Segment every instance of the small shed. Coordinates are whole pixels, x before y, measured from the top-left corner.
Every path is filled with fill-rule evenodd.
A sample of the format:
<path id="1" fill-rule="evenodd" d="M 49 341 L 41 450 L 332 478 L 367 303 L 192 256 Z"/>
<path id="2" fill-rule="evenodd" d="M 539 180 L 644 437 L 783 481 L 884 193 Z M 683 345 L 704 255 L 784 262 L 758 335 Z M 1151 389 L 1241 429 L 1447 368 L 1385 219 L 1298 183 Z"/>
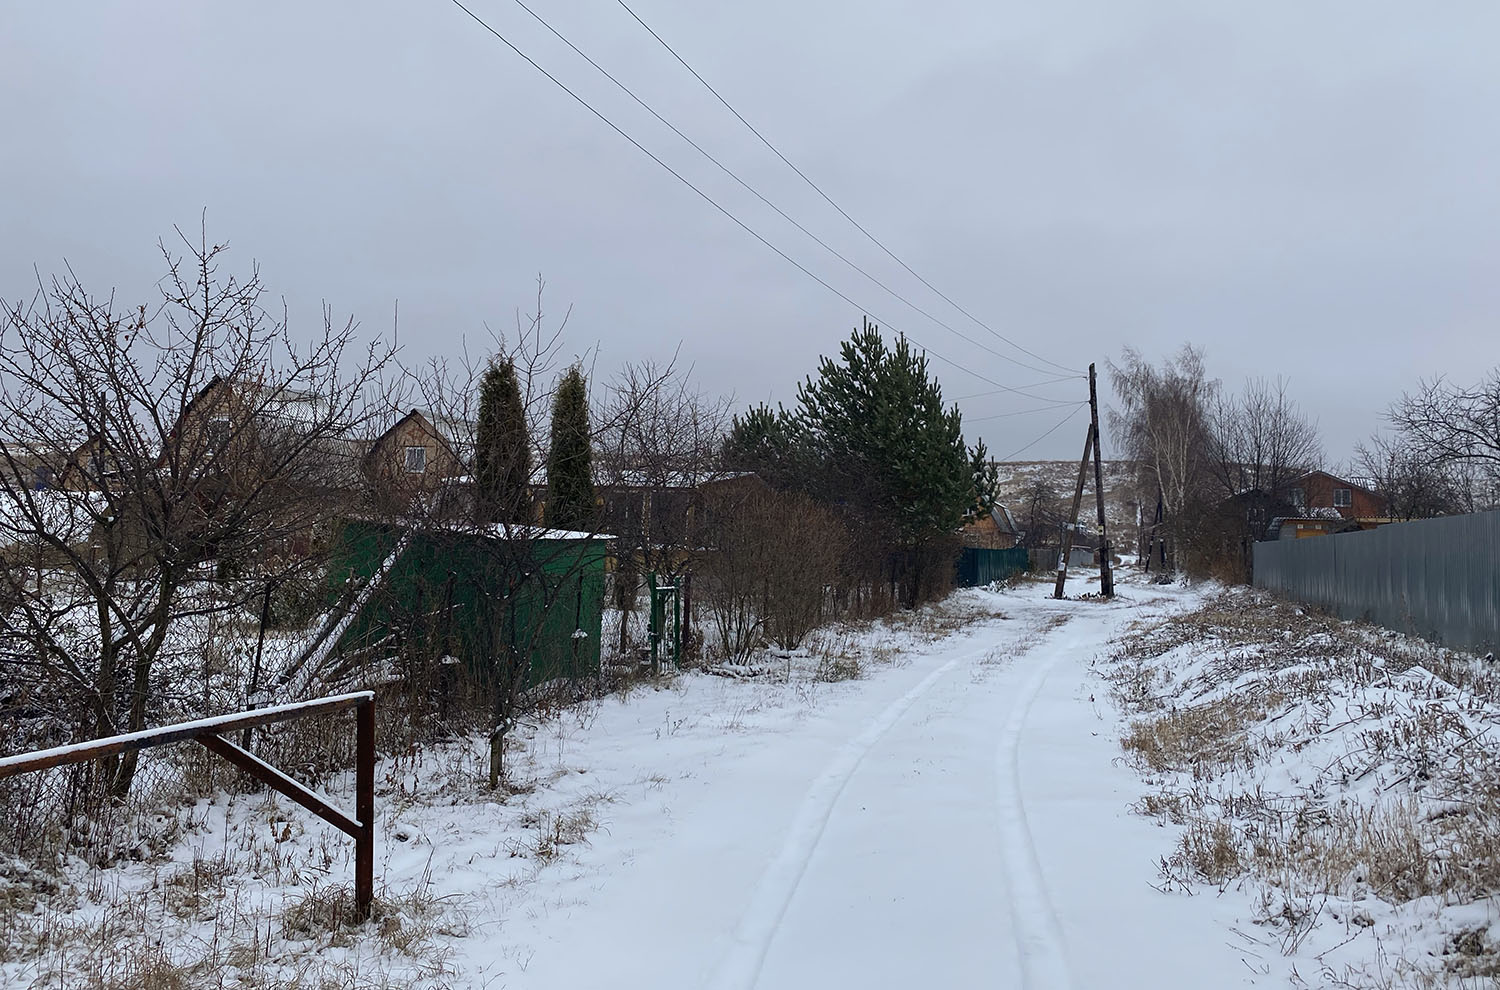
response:
<path id="1" fill-rule="evenodd" d="M 990 512 L 969 521 L 960 531 L 962 546 L 990 550 L 1002 550 L 1016 547 L 1020 540 L 1021 532 L 1008 508 L 997 503 Z"/>
<path id="2" fill-rule="evenodd" d="M 391 653 L 405 640 L 420 639 L 438 656 L 452 656 L 480 675 L 512 648 L 529 658 L 529 684 L 593 676 L 599 672 L 606 536 L 538 528 L 512 533 L 358 520 L 345 520 L 337 536 L 329 576 L 341 589 L 350 580 L 373 591 L 361 596 L 354 615 L 340 632 L 334 653 Z"/>

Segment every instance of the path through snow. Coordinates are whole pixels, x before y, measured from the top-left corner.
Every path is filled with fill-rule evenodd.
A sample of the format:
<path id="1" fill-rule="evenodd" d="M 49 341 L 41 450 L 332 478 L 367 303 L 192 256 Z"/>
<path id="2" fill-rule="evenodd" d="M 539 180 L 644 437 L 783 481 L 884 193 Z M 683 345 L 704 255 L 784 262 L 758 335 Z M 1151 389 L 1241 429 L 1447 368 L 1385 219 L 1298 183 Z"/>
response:
<path id="1" fill-rule="evenodd" d="M 1255 947 L 1225 944 L 1226 921 L 1210 899 L 1164 896 L 1150 886 L 1163 842 L 1159 830 L 1126 810 L 1140 788 L 1132 772 L 1118 765 L 1112 724 L 1092 701 L 1086 665 L 1141 611 L 1139 603 L 1051 602 L 1037 585 L 993 597 L 1008 618 L 985 620 L 895 669 L 881 670 L 802 717 L 668 751 L 641 743 L 638 766 L 669 778 L 656 805 L 617 810 L 568 883 L 522 899 L 501 925 L 510 956 L 504 986 L 546 988 L 714 987 L 718 990 L 874 987 L 1160 988 L 1280 984 L 1282 970 Z M 482 943 L 458 947 L 461 954 L 484 951 Z"/>

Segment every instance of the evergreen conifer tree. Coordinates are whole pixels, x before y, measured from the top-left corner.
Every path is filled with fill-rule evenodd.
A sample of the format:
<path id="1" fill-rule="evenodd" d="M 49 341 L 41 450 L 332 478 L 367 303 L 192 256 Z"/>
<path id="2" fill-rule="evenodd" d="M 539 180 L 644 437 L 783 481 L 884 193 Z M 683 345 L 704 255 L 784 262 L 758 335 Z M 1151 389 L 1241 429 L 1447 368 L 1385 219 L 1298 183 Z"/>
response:
<path id="1" fill-rule="evenodd" d="M 779 487 L 800 487 L 804 476 L 801 463 L 802 441 L 796 420 L 782 407 L 772 408 L 763 403 L 734 416 L 723 449 L 723 465 L 730 470 L 753 471 L 769 484 Z"/>
<path id="2" fill-rule="evenodd" d="M 971 460 L 963 438 L 957 405 L 944 409 L 940 386 L 929 377 L 926 355 L 915 352 L 902 336 L 889 348 L 875 325 L 867 323 L 842 344 L 839 359 L 822 358 L 817 379 L 809 378 L 798 390 L 797 420 L 806 445 L 802 463 L 809 466 L 807 485 L 815 496 L 865 515 L 866 522 L 890 530 L 909 561 L 903 576 L 904 599 L 910 606 L 939 583 L 935 578 L 950 547 L 956 552 L 955 534 L 977 499 Z"/>
<path id="3" fill-rule="evenodd" d="M 822 358 L 818 378 L 798 387 L 799 420 L 825 469 L 823 497 L 836 501 L 868 503 L 886 514 L 912 546 L 955 531 L 973 504 L 975 491 L 969 453 L 963 442 L 958 407 L 944 408 L 939 384 L 929 378 L 926 356 L 913 351 L 904 337 L 888 348 L 875 325 L 867 324 L 842 345 L 840 360 Z"/>
<path id="4" fill-rule="evenodd" d="M 965 520 L 981 519 L 991 514 L 999 501 L 999 480 L 996 465 L 990 460 L 988 449 L 981 438 L 972 450 L 970 456 L 971 473 L 973 486 L 973 503 Z"/>
<path id="5" fill-rule="evenodd" d="M 491 363 L 481 381 L 475 463 L 477 507 L 482 522 L 526 523 L 528 502 L 527 487 L 531 466 L 525 414 L 513 361 L 502 359 Z"/>
<path id="6" fill-rule="evenodd" d="M 592 474 L 592 460 L 586 383 L 579 367 L 569 368 L 560 381 L 554 396 L 547 470 L 548 495 L 545 507 L 545 521 L 548 526 L 561 529 L 589 530 L 597 519 L 597 512 Z"/>

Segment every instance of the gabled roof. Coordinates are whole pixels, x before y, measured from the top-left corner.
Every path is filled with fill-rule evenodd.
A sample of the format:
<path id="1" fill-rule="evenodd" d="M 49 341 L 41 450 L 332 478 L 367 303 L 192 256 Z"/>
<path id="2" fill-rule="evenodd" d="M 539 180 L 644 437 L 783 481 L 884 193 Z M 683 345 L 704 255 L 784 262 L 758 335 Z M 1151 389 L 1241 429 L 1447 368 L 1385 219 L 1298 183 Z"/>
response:
<path id="1" fill-rule="evenodd" d="M 1357 488 L 1373 496 L 1378 496 L 1375 492 L 1365 485 L 1358 482 L 1336 476 L 1327 471 L 1319 469 L 1307 472 L 1292 479 L 1288 482 L 1289 486 L 1296 486 L 1300 483 L 1314 477 L 1323 477 L 1343 487 Z"/>
<path id="2" fill-rule="evenodd" d="M 453 454 L 462 458 L 465 441 L 462 437 L 457 437 L 449 430 L 438 424 L 454 425 L 455 421 L 437 417 L 436 421 L 430 410 L 413 408 L 371 441 L 361 463 L 367 465 L 385 440 L 391 436 L 409 422 L 417 422 L 423 430 L 446 445 Z"/>

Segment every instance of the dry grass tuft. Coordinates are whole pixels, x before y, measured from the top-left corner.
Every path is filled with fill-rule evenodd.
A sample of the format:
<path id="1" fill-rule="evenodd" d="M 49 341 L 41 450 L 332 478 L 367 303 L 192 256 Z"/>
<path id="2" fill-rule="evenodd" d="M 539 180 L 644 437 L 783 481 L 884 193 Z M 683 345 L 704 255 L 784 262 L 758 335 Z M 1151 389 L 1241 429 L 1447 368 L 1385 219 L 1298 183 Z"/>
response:
<path id="1" fill-rule="evenodd" d="M 1254 754 L 1247 740 L 1246 725 L 1265 717 L 1265 706 L 1258 700 L 1227 697 L 1173 711 L 1158 717 L 1134 721 L 1120 744 L 1153 771 L 1183 771 L 1200 775 L 1240 763 L 1253 764 Z"/>

